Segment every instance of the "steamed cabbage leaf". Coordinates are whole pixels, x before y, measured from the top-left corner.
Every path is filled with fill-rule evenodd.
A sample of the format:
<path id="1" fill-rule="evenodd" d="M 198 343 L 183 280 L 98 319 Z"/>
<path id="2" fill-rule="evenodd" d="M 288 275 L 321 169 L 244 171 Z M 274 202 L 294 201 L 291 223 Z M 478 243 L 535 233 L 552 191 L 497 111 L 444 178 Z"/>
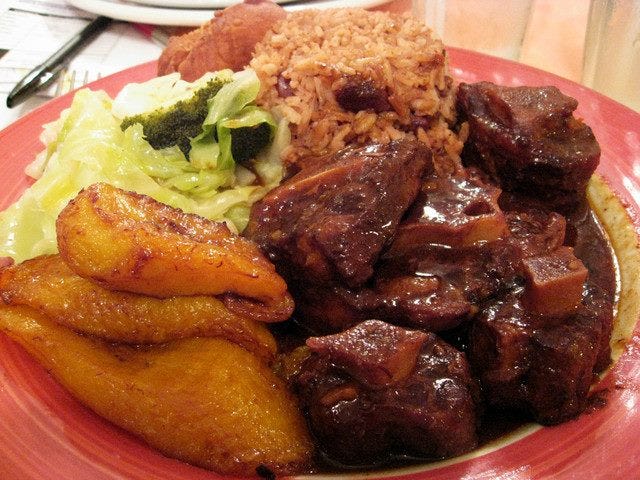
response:
<path id="1" fill-rule="evenodd" d="M 19 262 L 38 255 L 56 252 L 55 220 L 62 209 L 81 189 L 95 182 L 106 182 L 123 189 L 145 194 L 174 207 L 212 219 L 227 221 L 233 229 L 241 231 L 247 223 L 250 206 L 262 197 L 282 179 L 282 171 L 279 158 L 288 134 L 288 128 L 281 121 L 278 129 L 273 123 L 275 142 L 256 159 L 254 170 L 261 181 L 259 185 L 237 183 L 233 165 L 222 168 L 200 168 L 188 161 L 177 146 L 155 151 L 145 139 L 140 124 L 134 124 L 122 132 L 119 119 L 113 115 L 111 98 L 104 92 L 85 89 L 77 92 L 71 106 L 54 125 L 44 129 L 49 138 L 41 169 L 41 175 L 16 203 L 0 214 L 0 257 L 8 256 Z"/>

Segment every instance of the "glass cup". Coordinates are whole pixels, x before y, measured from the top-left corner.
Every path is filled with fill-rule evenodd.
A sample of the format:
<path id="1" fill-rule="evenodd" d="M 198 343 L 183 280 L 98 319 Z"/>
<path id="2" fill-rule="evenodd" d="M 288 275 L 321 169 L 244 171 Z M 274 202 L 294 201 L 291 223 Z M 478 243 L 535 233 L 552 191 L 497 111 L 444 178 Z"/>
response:
<path id="1" fill-rule="evenodd" d="M 518 60 L 522 44 L 529 19 L 532 1 L 526 0 L 412 0 L 412 7 L 413 15 L 422 20 L 442 39 L 446 46 L 458 47 L 477 51 L 496 56 L 513 60 Z"/>
<path id="2" fill-rule="evenodd" d="M 640 112 L 640 2 L 636 0 L 591 0 L 585 43 L 582 83 L 589 87 L 622 103 Z"/>

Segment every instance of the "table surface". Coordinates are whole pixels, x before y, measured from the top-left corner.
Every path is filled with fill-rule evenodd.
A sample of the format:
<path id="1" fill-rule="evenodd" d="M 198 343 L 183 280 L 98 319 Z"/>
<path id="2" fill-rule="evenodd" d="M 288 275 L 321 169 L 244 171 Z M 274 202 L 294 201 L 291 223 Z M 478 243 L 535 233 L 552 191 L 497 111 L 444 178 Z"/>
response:
<path id="1" fill-rule="evenodd" d="M 589 5 L 588 0 L 564 0 L 560 2 L 553 0 L 533 0 L 532 10 L 519 61 L 526 64 L 551 72 L 574 81 L 580 82 L 582 67 L 582 55 Z M 139 29 L 130 24 L 116 21 L 114 28 L 117 28 L 121 43 L 117 51 L 127 52 L 127 58 L 122 60 L 120 67 L 124 68 L 157 58 L 162 48 L 153 39 L 141 36 Z M 13 109 L 7 109 L 4 102 L 6 97 L 2 97 L 0 109 L 0 130 L 46 101 L 46 98 L 34 98 Z M 394 0 L 375 8 L 394 12 L 405 12 L 411 10 L 411 0 Z M 137 48 L 126 47 L 128 41 Z"/>

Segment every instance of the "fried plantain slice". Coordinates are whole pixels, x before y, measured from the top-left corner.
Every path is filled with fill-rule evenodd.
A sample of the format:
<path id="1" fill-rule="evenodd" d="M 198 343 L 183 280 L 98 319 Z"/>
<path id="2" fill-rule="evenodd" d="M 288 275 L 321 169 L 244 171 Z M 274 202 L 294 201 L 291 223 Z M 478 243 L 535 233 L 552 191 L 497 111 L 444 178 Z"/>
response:
<path id="1" fill-rule="evenodd" d="M 148 444 L 167 455 L 220 473 L 241 476 L 256 475 L 256 468 L 266 468 L 278 474 L 287 474 L 305 471 L 310 461 L 312 446 L 305 424 L 294 399 L 284 384 L 259 358 L 234 344 L 220 338 L 192 338 L 144 348 L 110 344 L 88 336 L 82 336 L 50 320 L 30 307 L 0 305 L 0 328 L 27 350 L 67 389 L 84 404 L 106 419 L 144 439 Z"/>
<path id="2" fill-rule="evenodd" d="M 277 317 L 264 315 L 262 321 L 281 321 L 289 317 L 292 311 L 272 307 L 290 299 L 285 282 L 276 272 L 274 267 L 254 243 L 230 232 L 224 223 L 214 222 L 192 214 L 188 214 L 156 201 L 147 196 L 125 191 L 103 183 L 97 183 L 81 191 L 60 214 L 56 222 L 58 246 L 62 257 L 77 274 L 93 280 L 110 289 L 127 291 L 163 298 L 181 295 L 220 295 L 229 293 L 267 305 L 267 312 L 278 313 Z"/>
<path id="3" fill-rule="evenodd" d="M 272 318 L 288 318 L 294 310 L 294 301 L 290 295 L 284 296 L 280 302 L 276 302 L 265 304 L 231 294 L 226 294 L 220 297 L 225 306 L 231 311 L 241 316 L 263 322 L 270 322 Z"/>
<path id="4" fill-rule="evenodd" d="M 0 270 L 0 297 L 7 305 L 26 305 L 34 308 L 57 322 L 75 331 L 92 335 L 114 342 L 140 344 L 161 343 L 176 339 L 198 336 L 212 336 L 225 338 L 268 360 L 272 360 L 276 352 L 275 339 L 264 325 L 258 322 L 230 312 L 219 299 L 208 296 L 187 296 L 162 299 L 125 292 L 107 290 L 97 284 L 75 274 L 64 262 L 58 254 L 38 257 Z"/>

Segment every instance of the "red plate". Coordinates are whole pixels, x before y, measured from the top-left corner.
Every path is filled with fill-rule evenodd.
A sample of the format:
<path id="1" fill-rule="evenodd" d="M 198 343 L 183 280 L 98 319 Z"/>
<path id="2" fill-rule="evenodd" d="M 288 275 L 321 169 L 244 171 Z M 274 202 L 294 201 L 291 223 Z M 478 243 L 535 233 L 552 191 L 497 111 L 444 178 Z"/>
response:
<path id="1" fill-rule="evenodd" d="M 132 436 L 99 417 L 81 405 L 63 389 L 17 345 L 0 334 L 0 479 L 137 479 L 141 480 L 200 479 L 220 478 L 215 474 L 163 457 Z M 640 478 L 640 328 L 636 326 L 631 344 L 603 382 L 612 387 L 605 406 L 575 420 L 553 428 L 530 429 L 526 435 L 496 449 L 485 449 L 482 454 L 445 465 L 418 467 L 400 472 L 387 472 L 392 478 L 417 479 L 527 479 Z M 608 98 L 567 80 L 520 64 L 456 49 L 449 49 L 453 75 L 464 81 L 488 80 L 505 85 L 554 85 L 580 101 L 578 112 L 593 129 L 603 149 L 599 171 L 627 207 L 636 231 L 640 232 L 639 210 L 640 200 L 640 115 Z M 42 147 L 38 140 L 42 124 L 54 120 L 72 100 L 68 95 L 50 102 L 0 132 L 0 208 L 6 208 L 29 184 L 23 173 L 24 167 Z M 102 79 L 91 85 L 93 89 L 101 88 L 114 96 L 125 83 L 145 80 L 155 76 L 156 66 L 152 61 Z"/>

